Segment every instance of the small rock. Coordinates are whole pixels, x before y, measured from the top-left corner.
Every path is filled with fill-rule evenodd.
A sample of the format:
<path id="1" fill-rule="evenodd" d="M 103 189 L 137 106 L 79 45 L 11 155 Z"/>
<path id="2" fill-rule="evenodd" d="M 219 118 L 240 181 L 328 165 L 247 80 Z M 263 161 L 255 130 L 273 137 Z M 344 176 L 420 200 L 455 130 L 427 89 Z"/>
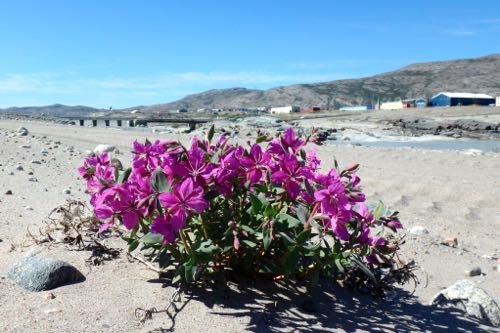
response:
<path id="1" fill-rule="evenodd" d="M 62 193 L 64 194 L 68 194 L 67 195 L 71 194 L 71 190 L 69 189 L 63 189 Z"/>
<path id="2" fill-rule="evenodd" d="M 31 206 L 27 206 L 23 209 L 30 211 L 33 211 L 33 208 Z"/>
<path id="3" fill-rule="evenodd" d="M 52 309 L 48 309 L 44 311 L 44 314 L 48 315 L 50 314 L 62 312 L 62 310 L 60 309 L 54 308 Z"/>
<path id="4" fill-rule="evenodd" d="M 29 180 L 27 181 L 34 182 L 38 182 L 38 179 L 35 177 L 31 177 L 27 179 Z"/>
<path id="5" fill-rule="evenodd" d="M 12 190 L 7 190 L 5 193 L 5 195 L 12 195 L 13 194 Z"/>
<path id="6" fill-rule="evenodd" d="M 50 300 L 55 299 L 55 295 L 52 293 L 50 292 L 46 294 L 45 293 L 44 298 L 46 300 Z"/>
<path id="7" fill-rule="evenodd" d="M 429 232 L 425 227 L 416 225 L 418 226 L 412 226 L 414 227 L 410 228 L 409 233 L 413 235 L 421 235 L 428 234 Z"/>
<path id="8" fill-rule="evenodd" d="M 459 280 L 454 284 L 438 293 L 431 301 L 430 304 L 441 307 L 454 307 L 466 312 L 467 314 L 471 316 L 487 322 L 495 327 L 500 327 L 500 308 L 493 298 L 489 296 L 486 292 L 471 281 L 467 280 Z"/>
<path id="9" fill-rule="evenodd" d="M 487 255 L 485 254 L 481 256 L 482 259 L 495 260 L 497 260 L 497 258 L 494 254 L 492 255 Z"/>
<path id="10" fill-rule="evenodd" d="M 25 127 L 19 127 L 16 133 L 17 136 L 27 136 L 29 132 Z"/>
<path id="11" fill-rule="evenodd" d="M 19 171 L 23 171 L 24 169 L 22 165 L 16 165 L 15 170 Z"/>
<path id="12" fill-rule="evenodd" d="M 39 161 L 37 160 L 33 160 L 29 163 L 35 164 L 39 164 L 37 165 L 43 164 Z"/>
<path id="13" fill-rule="evenodd" d="M 474 276 L 478 276 L 482 274 L 481 268 L 479 267 L 473 267 L 473 268 L 464 272 L 466 276 L 472 277 Z"/>
<path id="14" fill-rule="evenodd" d="M 100 154 L 104 152 L 111 152 L 116 151 L 116 147 L 112 145 L 100 144 L 96 146 L 93 151 L 97 154 Z"/>
<path id="15" fill-rule="evenodd" d="M 20 148 L 26 149 L 30 149 L 32 147 L 29 145 L 21 145 Z"/>
<path id="16" fill-rule="evenodd" d="M 449 237 L 445 239 L 440 243 L 443 245 L 445 245 L 451 247 L 457 247 L 458 245 L 458 239 L 455 237 Z"/>
<path id="17" fill-rule="evenodd" d="M 45 155 L 49 153 L 48 150 L 44 149 L 43 149 L 39 152 L 44 155 Z"/>
<path id="18" fill-rule="evenodd" d="M 84 281 L 85 277 L 75 267 L 64 261 L 50 258 L 46 258 L 30 254 L 16 263 L 7 273 L 7 276 L 14 281 L 20 286 L 29 291 L 37 291 L 50 290 L 65 285 Z"/>

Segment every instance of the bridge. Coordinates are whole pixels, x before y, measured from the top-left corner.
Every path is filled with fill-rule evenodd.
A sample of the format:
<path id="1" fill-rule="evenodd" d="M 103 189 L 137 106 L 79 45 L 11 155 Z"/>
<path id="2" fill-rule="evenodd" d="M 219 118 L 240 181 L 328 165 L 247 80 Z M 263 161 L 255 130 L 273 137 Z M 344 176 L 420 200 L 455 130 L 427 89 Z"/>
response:
<path id="1" fill-rule="evenodd" d="M 111 121 L 116 121 L 116 125 L 121 128 L 124 122 L 128 123 L 128 127 L 146 126 L 150 123 L 163 123 L 184 124 L 188 124 L 190 130 L 194 130 L 197 124 L 202 124 L 210 121 L 206 119 L 176 118 L 136 118 L 114 117 L 64 117 L 65 119 L 72 120 L 78 120 L 80 126 L 85 126 L 85 121 L 91 121 L 94 128 L 98 125 L 98 121 L 104 122 L 105 126 L 108 127 L 111 125 Z"/>

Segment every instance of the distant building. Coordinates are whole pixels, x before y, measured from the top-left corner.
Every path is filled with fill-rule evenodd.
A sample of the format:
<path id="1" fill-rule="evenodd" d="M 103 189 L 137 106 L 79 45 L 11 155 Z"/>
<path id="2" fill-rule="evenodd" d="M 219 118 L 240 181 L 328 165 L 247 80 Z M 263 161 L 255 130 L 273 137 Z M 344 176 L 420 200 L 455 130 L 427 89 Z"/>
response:
<path id="1" fill-rule="evenodd" d="M 389 102 L 385 102 L 380 104 L 380 110 L 394 110 L 403 109 L 403 102 L 401 101 L 393 101 Z"/>
<path id="2" fill-rule="evenodd" d="M 374 108 L 370 105 L 361 105 L 359 106 L 350 106 L 342 107 L 338 110 L 343 111 L 367 111 L 372 109 Z"/>
<path id="3" fill-rule="evenodd" d="M 427 106 L 428 104 L 428 100 L 424 98 L 418 98 L 416 99 L 415 100 L 415 104 L 417 108 L 423 108 Z"/>
<path id="4" fill-rule="evenodd" d="M 417 108 L 426 107 L 427 105 L 427 100 L 424 98 L 416 98 L 412 99 L 407 99 L 402 101 L 403 105 L 403 108 L 414 108 L 419 107 Z"/>
<path id="5" fill-rule="evenodd" d="M 454 106 L 477 105 L 488 105 L 495 104 L 495 98 L 486 94 L 463 93 L 455 92 L 442 92 L 432 97 L 432 106 Z"/>
<path id="6" fill-rule="evenodd" d="M 314 107 L 310 107 L 302 110 L 300 111 L 306 113 L 310 113 L 319 112 L 321 110 L 320 107 L 316 106 L 312 106 Z"/>
<path id="7" fill-rule="evenodd" d="M 496 106 L 500 106 L 500 96 L 498 97 L 496 97 Z"/>
<path id="8" fill-rule="evenodd" d="M 286 106 L 282 107 L 273 107 L 270 109 L 270 113 L 273 114 L 282 114 L 296 112 L 300 112 L 300 107 L 298 106 Z"/>

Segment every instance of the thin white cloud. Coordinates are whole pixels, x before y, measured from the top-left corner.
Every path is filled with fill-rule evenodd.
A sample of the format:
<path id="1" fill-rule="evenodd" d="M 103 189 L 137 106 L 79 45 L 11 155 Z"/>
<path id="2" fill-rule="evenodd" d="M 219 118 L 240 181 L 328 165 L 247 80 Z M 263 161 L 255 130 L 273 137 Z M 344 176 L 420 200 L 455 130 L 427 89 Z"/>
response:
<path id="1" fill-rule="evenodd" d="M 240 72 L 194 72 L 166 73 L 154 76 L 134 77 L 125 77 L 81 79 L 73 75 L 66 76 L 59 74 L 10 74 L 0 77 L 0 92 L 27 92 L 34 91 L 42 93 L 57 93 L 70 94 L 75 93 L 80 89 L 139 90 L 158 90 L 182 87 L 215 86 L 222 84 L 243 85 L 270 85 L 284 83 L 309 82 L 331 80 L 340 77 L 335 73 L 298 73 L 286 74 L 267 72 L 242 71 Z"/>
<path id="2" fill-rule="evenodd" d="M 326 81 L 349 76 L 336 73 L 305 71 L 286 73 L 258 71 L 218 72 L 192 72 L 162 73 L 150 76 L 124 77 L 103 77 L 83 78 L 77 73 L 72 72 L 60 73 L 20 73 L 0 75 L 0 98 L 2 107 L 14 105 L 25 105 L 28 98 L 42 100 L 46 100 L 48 104 L 59 102 L 78 104 L 95 105 L 95 101 L 106 103 L 100 101 L 108 101 L 126 106 L 141 104 L 158 103 L 174 100 L 189 94 L 195 93 L 214 88 L 242 87 L 257 88 L 267 88 L 280 85 Z"/>
<path id="3" fill-rule="evenodd" d="M 477 35 L 477 33 L 476 32 L 472 30 L 460 29 L 446 29 L 448 30 L 443 30 L 443 33 L 447 35 L 459 37 L 472 37 Z"/>

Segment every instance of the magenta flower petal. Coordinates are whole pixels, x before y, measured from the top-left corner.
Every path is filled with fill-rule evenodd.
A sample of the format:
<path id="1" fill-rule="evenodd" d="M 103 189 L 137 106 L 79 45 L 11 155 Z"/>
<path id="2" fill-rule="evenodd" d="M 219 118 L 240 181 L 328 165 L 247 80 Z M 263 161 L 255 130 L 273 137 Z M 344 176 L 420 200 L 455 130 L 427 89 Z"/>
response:
<path id="1" fill-rule="evenodd" d="M 128 229 L 132 229 L 139 224 L 139 219 L 138 215 L 134 212 L 127 212 L 122 214 L 122 221 L 124 226 Z"/>
<path id="2" fill-rule="evenodd" d="M 187 206 L 192 209 L 199 213 L 200 213 L 207 209 L 208 207 L 208 203 L 200 196 L 201 197 L 196 197 L 192 198 L 188 201 L 186 203 Z"/>
<path id="3" fill-rule="evenodd" d="M 285 181 L 288 177 L 288 175 L 283 171 L 277 171 L 271 174 L 271 180 L 276 183 L 281 183 Z"/>
<path id="4" fill-rule="evenodd" d="M 186 212 L 182 210 L 178 210 L 175 214 L 173 214 L 170 220 L 170 222 L 172 225 L 172 229 L 175 231 L 177 231 L 183 228 L 184 228 L 185 224 L 186 224 L 187 214 Z"/>
<path id="5" fill-rule="evenodd" d="M 171 207 L 175 205 L 179 202 L 177 197 L 172 193 L 161 193 L 159 196 L 160 203 L 165 207 L 167 208 Z"/>
<path id="6" fill-rule="evenodd" d="M 172 229 L 172 224 L 163 217 L 159 216 L 158 217 L 154 219 L 152 223 L 150 228 L 151 232 L 156 233 L 158 233 L 164 236 L 164 240 L 169 243 L 171 243 L 175 241 L 175 233 Z"/>

